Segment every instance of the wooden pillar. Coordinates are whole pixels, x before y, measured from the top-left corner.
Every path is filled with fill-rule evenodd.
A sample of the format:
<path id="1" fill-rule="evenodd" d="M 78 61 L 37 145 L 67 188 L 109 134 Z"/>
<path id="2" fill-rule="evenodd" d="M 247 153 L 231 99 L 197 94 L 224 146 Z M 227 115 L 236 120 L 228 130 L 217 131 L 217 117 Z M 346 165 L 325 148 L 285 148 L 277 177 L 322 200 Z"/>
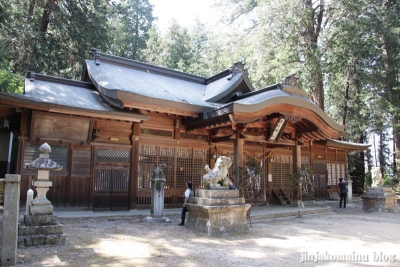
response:
<path id="1" fill-rule="evenodd" d="M 301 167 L 301 147 L 299 144 L 298 140 L 296 140 L 295 143 L 295 148 L 293 151 L 293 173 L 297 173 L 297 175 L 300 175 L 299 170 Z M 299 187 L 298 198 L 301 202 L 301 184 Z"/>
<path id="2" fill-rule="evenodd" d="M 273 183 L 272 168 L 273 162 L 273 157 L 272 157 L 268 159 L 267 172 L 267 185 L 268 193 L 269 199 L 268 197 L 268 202 L 271 202 L 272 200 L 272 193 Z"/>
<path id="3" fill-rule="evenodd" d="M 133 123 L 132 132 L 133 132 L 132 137 L 131 163 L 131 171 L 130 196 L 129 205 L 130 209 L 136 209 L 137 203 L 138 178 L 139 153 L 139 142 L 140 128 L 140 124 L 138 123 Z"/>
<path id="4" fill-rule="evenodd" d="M 240 186 L 241 178 L 237 173 L 240 167 L 243 167 L 243 149 L 244 139 L 242 139 L 240 138 L 240 134 L 238 131 L 236 134 L 236 138 L 234 141 L 234 161 L 233 163 L 235 172 L 234 177 L 234 181 L 237 187 L 238 186 L 239 187 Z"/>

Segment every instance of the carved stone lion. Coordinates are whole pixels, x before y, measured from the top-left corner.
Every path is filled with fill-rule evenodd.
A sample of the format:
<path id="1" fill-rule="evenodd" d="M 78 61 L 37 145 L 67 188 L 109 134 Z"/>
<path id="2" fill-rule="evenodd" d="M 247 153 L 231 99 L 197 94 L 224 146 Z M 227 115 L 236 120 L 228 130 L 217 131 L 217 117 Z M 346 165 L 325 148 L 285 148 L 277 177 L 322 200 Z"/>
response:
<path id="1" fill-rule="evenodd" d="M 232 165 L 232 160 L 228 157 L 224 156 L 220 156 L 217 160 L 215 164 L 215 166 L 212 170 L 210 169 L 208 163 L 205 167 L 206 172 L 208 173 L 203 176 L 203 184 L 205 188 L 210 189 L 216 188 L 220 186 L 217 182 L 223 181 L 223 185 L 226 186 L 228 185 L 228 180 L 229 178 L 227 176 L 228 172 L 228 168 Z"/>
<path id="2" fill-rule="evenodd" d="M 163 168 L 167 166 L 166 165 L 165 163 L 162 163 L 160 164 L 155 168 L 153 172 L 154 172 L 154 177 L 164 177 Z"/>
<path id="3" fill-rule="evenodd" d="M 371 171 L 372 181 L 372 187 L 376 187 L 382 185 L 383 185 L 383 181 L 380 169 L 380 167 L 372 167 Z"/>

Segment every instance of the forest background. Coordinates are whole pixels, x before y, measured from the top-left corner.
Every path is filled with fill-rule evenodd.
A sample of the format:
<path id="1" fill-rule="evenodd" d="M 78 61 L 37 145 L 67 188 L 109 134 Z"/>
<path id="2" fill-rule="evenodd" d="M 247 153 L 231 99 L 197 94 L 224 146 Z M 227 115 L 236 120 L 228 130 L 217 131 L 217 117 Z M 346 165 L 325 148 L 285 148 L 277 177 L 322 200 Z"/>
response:
<path id="1" fill-rule="evenodd" d="M 80 80 L 84 58 L 88 58 L 88 51 L 93 46 L 103 52 L 202 76 L 208 77 L 228 68 L 237 61 L 245 62 L 254 88 L 262 88 L 279 82 L 285 77 L 294 73 L 299 77 L 303 88 L 312 100 L 337 122 L 343 124 L 349 133 L 344 140 L 357 143 L 369 143 L 371 138 L 377 138 L 373 156 L 370 151 L 349 153 L 349 168 L 369 173 L 372 166 L 379 166 L 387 184 L 396 182 L 400 173 L 400 93 L 399 79 L 400 59 L 400 1 L 392 0 L 215 0 L 215 7 L 224 11 L 217 25 L 206 25 L 197 19 L 192 27 L 183 26 L 172 20 L 163 32 L 155 24 L 156 18 L 153 14 L 154 6 L 147 0 L 1 0 L 0 5 L 0 91 L 16 93 L 22 93 L 24 76 L 28 70 L 44 74 Z"/>

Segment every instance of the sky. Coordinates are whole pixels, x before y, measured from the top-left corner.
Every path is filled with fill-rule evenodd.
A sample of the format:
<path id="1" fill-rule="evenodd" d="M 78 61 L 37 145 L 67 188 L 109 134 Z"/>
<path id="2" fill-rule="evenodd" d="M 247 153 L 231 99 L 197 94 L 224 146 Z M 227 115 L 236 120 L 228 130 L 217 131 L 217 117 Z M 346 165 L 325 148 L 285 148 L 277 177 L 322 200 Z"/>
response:
<path id="1" fill-rule="evenodd" d="M 178 21 L 179 24 L 185 27 L 191 27 L 194 23 L 195 18 L 198 17 L 200 21 L 208 25 L 212 25 L 218 20 L 220 12 L 217 8 L 211 8 L 215 0 L 150 0 L 150 3 L 154 5 L 153 15 L 158 17 L 157 25 L 161 31 L 165 31 L 168 26 L 170 21 L 174 18 Z"/>

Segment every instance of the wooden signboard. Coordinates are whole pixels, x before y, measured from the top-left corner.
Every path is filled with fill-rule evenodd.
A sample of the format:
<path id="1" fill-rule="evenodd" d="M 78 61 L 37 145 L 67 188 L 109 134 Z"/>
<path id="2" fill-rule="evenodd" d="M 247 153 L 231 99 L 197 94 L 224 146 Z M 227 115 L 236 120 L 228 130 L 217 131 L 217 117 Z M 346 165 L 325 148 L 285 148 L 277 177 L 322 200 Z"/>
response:
<path id="1" fill-rule="evenodd" d="M 69 142 L 88 143 L 89 141 L 90 122 L 91 122 L 90 118 L 86 118 L 70 116 L 55 114 L 40 112 L 33 112 L 32 119 L 30 139 L 32 141 L 39 139 L 46 140 L 60 140 L 64 142 Z"/>

